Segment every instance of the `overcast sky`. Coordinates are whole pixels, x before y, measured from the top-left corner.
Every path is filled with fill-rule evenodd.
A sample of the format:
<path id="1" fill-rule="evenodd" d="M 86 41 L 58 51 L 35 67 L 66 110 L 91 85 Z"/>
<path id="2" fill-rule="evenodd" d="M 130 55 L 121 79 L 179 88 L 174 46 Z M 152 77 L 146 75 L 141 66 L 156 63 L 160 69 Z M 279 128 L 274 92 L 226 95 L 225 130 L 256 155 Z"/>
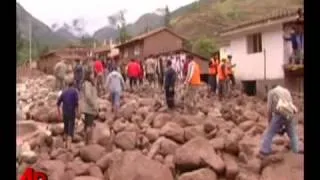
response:
<path id="1" fill-rule="evenodd" d="M 149 12 L 154 12 L 158 8 L 165 7 L 166 3 L 168 5 L 170 10 L 173 10 L 187 4 L 188 4 L 196 0 L 17 0 L 25 9 L 35 17 L 43 22 L 49 26 L 50 26 L 54 23 L 61 23 L 65 22 L 70 23 L 73 19 L 78 18 L 84 18 L 86 25 L 86 32 L 92 33 L 98 29 L 104 26 L 108 23 L 107 16 L 112 14 L 122 9 L 126 9 L 127 11 L 126 18 L 129 23 L 136 21 L 142 14 Z"/>

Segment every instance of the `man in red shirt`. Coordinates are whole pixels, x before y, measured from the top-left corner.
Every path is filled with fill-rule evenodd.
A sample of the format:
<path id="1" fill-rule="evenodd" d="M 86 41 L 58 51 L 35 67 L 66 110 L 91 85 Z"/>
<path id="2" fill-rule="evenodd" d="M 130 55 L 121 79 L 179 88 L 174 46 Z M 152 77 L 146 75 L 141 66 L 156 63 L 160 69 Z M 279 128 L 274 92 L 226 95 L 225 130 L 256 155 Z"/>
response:
<path id="1" fill-rule="evenodd" d="M 137 81 L 141 72 L 141 69 L 139 64 L 133 59 L 131 59 L 131 60 L 128 64 L 127 70 L 127 74 L 129 78 L 130 86 L 131 91 L 133 86 L 133 85 L 137 86 Z"/>
<path id="2" fill-rule="evenodd" d="M 102 62 L 98 59 L 95 60 L 94 68 L 96 77 L 97 89 L 98 94 L 100 95 L 103 89 L 103 78 L 104 70 Z"/>

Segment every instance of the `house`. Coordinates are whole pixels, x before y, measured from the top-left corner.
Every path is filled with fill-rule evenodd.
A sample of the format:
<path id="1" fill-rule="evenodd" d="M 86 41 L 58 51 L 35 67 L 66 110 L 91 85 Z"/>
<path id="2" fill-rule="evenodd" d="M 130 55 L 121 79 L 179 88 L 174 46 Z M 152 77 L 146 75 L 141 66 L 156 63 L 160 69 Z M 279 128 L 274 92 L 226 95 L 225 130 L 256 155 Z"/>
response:
<path id="1" fill-rule="evenodd" d="M 152 55 L 167 52 L 171 52 L 176 50 L 183 49 L 186 39 L 175 33 L 171 30 L 167 28 L 159 28 L 154 30 L 153 30 L 143 34 L 137 36 L 128 41 L 117 46 L 115 47 L 119 49 L 119 50 L 122 60 L 127 61 L 133 58 L 142 59 L 150 55 Z"/>
<path id="2" fill-rule="evenodd" d="M 56 63 L 62 58 L 66 60 L 68 64 L 73 65 L 75 60 L 78 59 L 82 60 L 89 55 L 90 51 L 90 48 L 87 48 L 79 46 L 72 45 L 65 48 L 52 51 L 48 52 L 49 53 L 42 54 L 37 62 L 37 67 L 39 70 L 49 74 L 53 74 L 53 70 Z"/>
<path id="3" fill-rule="evenodd" d="M 284 39 L 284 27 L 287 27 L 296 23 L 298 18 L 297 9 L 284 9 L 258 19 L 251 21 L 245 22 L 241 24 L 225 29 L 220 33 L 220 37 L 229 41 L 229 45 L 225 44 L 221 49 L 228 49 L 229 53 L 233 56 L 233 61 L 236 65 L 236 78 L 242 82 L 244 88 L 256 89 L 256 93 L 261 94 L 265 94 L 272 85 L 281 84 L 286 86 L 293 91 L 299 92 L 303 91 L 303 72 L 298 74 L 296 73 L 288 73 L 284 65 L 288 64 L 288 48 L 285 47 L 286 43 Z"/>

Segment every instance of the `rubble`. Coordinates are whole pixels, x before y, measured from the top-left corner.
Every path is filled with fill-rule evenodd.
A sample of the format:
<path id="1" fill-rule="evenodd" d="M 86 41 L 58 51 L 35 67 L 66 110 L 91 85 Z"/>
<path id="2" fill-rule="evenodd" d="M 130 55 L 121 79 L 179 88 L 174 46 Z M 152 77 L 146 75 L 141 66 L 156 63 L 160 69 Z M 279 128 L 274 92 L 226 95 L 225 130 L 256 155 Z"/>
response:
<path id="1" fill-rule="evenodd" d="M 203 180 L 234 179 L 238 180 L 269 179 L 279 179 L 287 177 L 298 180 L 303 178 L 303 155 L 292 154 L 288 147 L 290 143 L 288 138 L 284 136 L 276 136 L 273 141 L 273 149 L 275 154 L 267 158 L 260 159 L 258 153 L 263 133 L 267 127 L 266 111 L 266 103 L 256 97 L 248 97 L 237 91 L 223 103 L 219 102 L 216 97 L 210 98 L 203 96 L 199 99 L 199 107 L 193 113 L 187 109 L 178 97 L 177 101 L 178 106 L 173 112 L 166 109 L 162 93 L 158 91 L 141 87 L 145 92 L 124 92 L 119 113 L 116 117 L 111 112 L 111 103 L 107 96 L 99 97 L 99 116 L 95 121 L 93 132 L 93 144 L 85 145 L 84 140 L 83 124 L 78 118 L 77 120 L 74 138 L 70 150 L 64 149 L 63 136 L 63 124 L 57 116 L 56 109 L 57 92 L 53 90 L 55 77 L 42 75 L 36 78 L 20 81 L 17 85 L 17 133 L 17 162 L 19 175 L 23 174 L 23 169 L 30 166 L 48 174 L 49 179 L 64 180 L 100 180 L 104 179 L 113 180 L 174 180 Z M 303 99 L 294 99 L 300 109 L 297 115 L 299 144 L 303 154 L 304 133 Z M 181 96 L 182 87 L 177 86 L 177 97 Z M 205 87 L 200 90 L 203 95 L 206 91 Z"/>

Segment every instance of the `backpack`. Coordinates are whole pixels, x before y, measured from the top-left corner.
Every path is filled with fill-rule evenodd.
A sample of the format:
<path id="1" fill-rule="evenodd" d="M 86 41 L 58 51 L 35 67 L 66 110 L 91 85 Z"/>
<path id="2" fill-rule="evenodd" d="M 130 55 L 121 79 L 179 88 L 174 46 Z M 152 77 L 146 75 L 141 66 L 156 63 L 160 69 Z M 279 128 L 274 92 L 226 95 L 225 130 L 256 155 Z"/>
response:
<path id="1" fill-rule="evenodd" d="M 278 101 L 276 108 L 277 113 L 278 113 L 282 116 L 286 118 L 286 119 L 290 121 L 292 120 L 295 113 L 297 113 L 297 109 L 294 104 L 288 101 L 286 101 L 280 98 Z"/>

